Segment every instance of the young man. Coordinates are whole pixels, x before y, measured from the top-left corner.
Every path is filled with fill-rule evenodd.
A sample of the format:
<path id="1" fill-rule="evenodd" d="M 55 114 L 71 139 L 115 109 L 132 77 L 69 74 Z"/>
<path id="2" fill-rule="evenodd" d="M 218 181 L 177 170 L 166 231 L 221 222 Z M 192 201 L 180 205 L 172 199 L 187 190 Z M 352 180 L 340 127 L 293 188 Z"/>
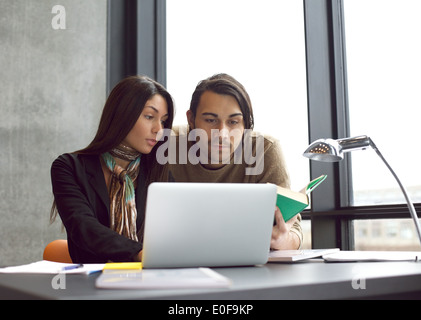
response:
<path id="1" fill-rule="evenodd" d="M 176 149 L 180 154 L 175 164 L 170 162 L 169 168 L 171 177 L 177 182 L 215 182 L 238 183 L 271 183 L 288 188 L 290 183 L 284 159 L 278 141 L 268 136 L 261 135 L 253 131 L 254 118 L 250 99 L 244 87 L 231 76 L 224 74 L 218 74 L 202 81 L 198 85 L 192 97 L 190 108 L 187 112 L 188 127 L 178 127 L 174 128 L 176 144 Z M 273 228 L 271 243 L 271 249 L 298 249 L 302 244 L 301 215 L 297 216 L 285 223 L 279 208 L 274 208 L 276 223 Z"/>

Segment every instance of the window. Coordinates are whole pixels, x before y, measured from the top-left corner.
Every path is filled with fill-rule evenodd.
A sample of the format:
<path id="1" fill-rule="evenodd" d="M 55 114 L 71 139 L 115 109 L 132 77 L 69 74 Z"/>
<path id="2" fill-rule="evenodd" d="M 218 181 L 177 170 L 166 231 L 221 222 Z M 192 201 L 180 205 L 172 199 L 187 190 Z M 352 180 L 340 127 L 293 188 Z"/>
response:
<path id="1" fill-rule="evenodd" d="M 256 117 L 256 130 L 272 135 L 280 140 L 289 166 L 293 189 L 298 190 L 311 179 L 327 173 L 328 179 L 313 193 L 311 211 L 303 214 L 307 220 L 303 225 L 313 248 L 339 247 L 344 250 L 352 250 L 368 243 L 368 236 L 379 238 L 387 235 L 413 241 L 413 232 L 408 214 L 408 209 L 390 172 L 372 151 L 354 152 L 339 163 L 308 162 L 301 154 L 309 142 L 321 138 L 339 138 L 362 134 L 371 136 L 409 190 L 417 210 L 421 211 L 420 172 L 414 159 L 420 158 L 420 149 L 411 150 L 411 158 L 402 156 L 397 150 L 408 150 L 419 134 L 415 130 L 418 120 L 416 91 L 421 83 L 413 75 L 421 72 L 420 51 L 417 31 L 420 27 L 416 14 L 420 8 L 417 0 L 302 0 L 263 0 L 258 2 L 250 0 L 174 0 L 110 2 L 109 14 L 110 34 L 107 54 L 109 58 L 108 87 L 125 75 L 134 74 L 146 74 L 166 85 L 175 98 L 177 113 L 175 124 L 186 124 L 185 113 L 189 107 L 191 95 L 198 81 L 218 72 L 227 72 L 244 84 L 252 99 Z M 382 181 L 377 186 L 373 182 Z"/>
<path id="2" fill-rule="evenodd" d="M 420 0 L 345 0 L 344 4 L 350 123 L 351 135 L 367 134 L 371 137 L 402 181 L 414 202 L 421 202 L 421 170 L 419 164 L 421 150 L 418 146 L 420 116 L 419 107 L 419 96 L 421 65 L 421 44 L 418 40 L 420 35 L 421 25 L 419 15 L 421 4 Z M 352 154 L 353 194 L 354 205 L 370 205 L 404 203 L 406 202 L 395 180 L 374 152 L 354 153 Z"/>
<path id="3" fill-rule="evenodd" d="M 378 219 L 374 220 L 370 219 L 371 220 L 358 220 L 354 221 L 355 246 L 355 250 L 412 250 L 416 251 L 419 250 L 419 243 L 413 221 L 409 219 Z"/>
<path id="4" fill-rule="evenodd" d="M 416 14 L 420 8 L 417 0 L 363 0 L 289 1 L 266 0 L 262 1 L 180 0 L 167 2 L 167 40 L 167 86 L 175 98 L 177 110 L 175 125 L 186 123 L 185 113 L 189 106 L 191 95 L 198 81 L 218 72 L 228 72 L 245 85 L 253 101 L 257 130 L 280 138 L 289 166 L 293 189 L 299 189 L 309 180 L 308 163 L 301 155 L 308 142 L 327 137 L 337 138 L 365 134 L 372 138 L 406 186 L 418 210 L 421 206 L 421 175 L 416 162 L 421 154 L 419 149 L 411 150 L 411 158 L 397 151 L 410 149 L 417 136 L 417 90 L 420 80 L 413 76 L 421 72 L 420 48 L 417 31 L 421 29 Z M 328 173 L 328 178 L 313 195 L 312 212 L 304 216 L 311 217 L 312 248 L 339 247 L 343 249 L 368 248 L 370 239 L 403 239 L 409 249 L 415 235 L 403 197 L 391 174 L 372 150 L 354 153 L 338 164 L 310 162 L 311 178 Z M 294 141 L 287 141 L 293 135 Z"/>
<path id="5" fill-rule="evenodd" d="M 370 57 L 370 50 L 375 50 L 375 46 L 370 46 L 386 35 L 381 33 L 383 26 L 376 20 L 384 15 L 383 4 L 390 5 L 390 1 L 377 1 L 374 6 L 367 5 L 368 1 L 333 0 L 319 1 L 304 0 L 309 113 L 309 133 L 310 141 L 328 137 L 339 138 L 362 134 L 370 135 L 402 179 L 403 183 L 410 189 L 409 181 L 416 172 L 417 168 L 416 164 L 412 163 L 411 177 L 406 179 L 400 171 L 400 166 L 409 166 L 409 161 L 403 160 L 402 156 L 394 157 L 401 145 L 394 138 L 404 131 L 411 135 L 403 123 L 410 123 L 416 115 L 415 107 L 406 110 L 398 104 L 388 111 L 395 113 L 398 124 L 390 122 L 388 130 L 394 132 L 387 140 L 395 142 L 386 144 L 377 136 L 382 134 L 382 115 L 387 113 L 386 109 L 378 108 L 376 103 L 381 100 L 380 96 L 386 92 L 373 90 L 375 98 L 358 110 L 360 101 L 365 102 L 363 93 L 367 93 L 367 84 L 361 87 L 358 82 L 364 82 L 368 78 L 379 75 L 370 69 L 377 63 L 376 59 L 362 70 L 356 62 L 353 51 L 364 58 Z M 409 213 L 406 204 L 401 200 L 378 201 L 379 198 L 389 198 L 388 190 L 372 189 L 374 197 L 365 192 L 358 192 L 375 180 L 373 171 L 382 170 L 379 176 L 388 180 L 389 187 L 399 190 L 396 182 L 381 160 L 369 150 L 364 152 L 354 152 L 339 163 L 324 163 L 313 161 L 310 164 L 312 178 L 326 172 L 330 178 L 320 187 L 322 192 L 313 196 L 312 216 L 312 248 L 338 247 L 344 250 L 350 250 L 360 247 L 362 240 L 369 235 L 375 238 L 385 235 L 400 234 L 407 238 L 412 234 L 407 225 L 403 232 L 396 232 L 400 229 L 398 218 L 408 219 Z M 403 64 L 395 59 L 383 66 L 390 72 L 399 70 L 399 66 Z M 364 24 L 365 34 L 356 35 L 352 41 L 352 25 Z M 403 3 L 405 15 L 410 10 L 407 1 L 395 1 L 396 7 Z M 388 220 L 387 224 L 370 224 L 369 220 L 378 221 Z M 351 6 L 357 6 L 355 10 L 347 13 L 347 9 Z M 378 51 L 376 57 L 390 53 Z M 412 193 L 413 200 L 419 202 L 416 193 Z M 368 196 L 367 202 L 362 202 L 362 196 Z M 416 203 L 415 207 L 419 212 L 421 203 Z M 417 36 L 413 33 L 413 41 L 416 42 Z M 370 19 L 364 20 L 364 15 L 369 15 Z M 362 157 L 359 166 L 357 157 Z M 403 10 L 399 9 L 400 15 L 404 15 Z M 354 22 L 350 23 L 350 14 Z M 366 157 L 371 157 L 373 161 L 369 161 Z M 403 97 L 399 102 L 405 102 Z M 416 155 L 418 151 L 411 154 Z"/>
<path id="6" fill-rule="evenodd" d="M 421 149 L 416 146 L 419 126 L 419 99 L 418 94 L 421 84 L 421 80 L 418 75 L 421 71 L 421 45 L 418 40 L 421 27 L 421 22 L 418 18 L 418 14 L 421 10 L 421 2 L 416 0 L 344 0 L 344 6 L 350 125 L 351 135 L 365 134 L 371 137 L 406 187 L 413 202 L 421 202 L 421 171 L 418 163 L 421 156 Z M 378 156 L 372 150 L 368 152 L 352 153 L 352 171 L 353 193 L 351 205 L 359 206 L 407 203 L 396 181 Z M 364 250 L 416 250 L 419 246 L 418 238 L 412 221 L 408 219 L 383 219 L 379 220 L 354 220 L 355 249 Z"/>
<path id="7" fill-rule="evenodd" d="M 291 178 L 291 188 L 298 191 L 309 182 L 309 171 L 308 162 L 301 154 L 308 144 L 306 73 L 303 2 L 294 0 L 281 1 L 277 0 L 263 0 L 257 2 L 253 0 L 178 0 L 167 2 L 167 88 L 173 95 L 176 105 L 176 114 L 174 125 L 187 123 L 185 114 L 189 107 L 191 96 L 198 82 L 216 73 L 227 73 L 233 76 L 243 84 L 248 92 L 252 101 L 255 120 L 255 130 L 279 138 L 287 163 Z M 310 226 L 308 220 L 302 224 L 307 234 L 305 248 L 310 246 Z"/>
<path id="8" fill-rule="evenodd" d="M 204 1 L 190 0 L 167 1 L 167 86 L 175 100 L 177 112 L 174 124 L 186 124 L 185 112 L 189 109 L 191 96 L 198 82 L 214 74 L 222 72 L 232 75 L 244 85 L 252 100 L 255 117 L 255 130 L 275 137 L 280 140 L 289 166 L 293 188 L 300 190 L 309 180 L 308 163 L 301 155 L 308 143 L 307 121 L 305 46 L 302 2 L 294 0 L 283 1 L 273 0 L 265 0 L 257 2 L 253 0 L 208 0 Z M 288 141 L 291 136 L 295 137 L 293 141 Z"/>

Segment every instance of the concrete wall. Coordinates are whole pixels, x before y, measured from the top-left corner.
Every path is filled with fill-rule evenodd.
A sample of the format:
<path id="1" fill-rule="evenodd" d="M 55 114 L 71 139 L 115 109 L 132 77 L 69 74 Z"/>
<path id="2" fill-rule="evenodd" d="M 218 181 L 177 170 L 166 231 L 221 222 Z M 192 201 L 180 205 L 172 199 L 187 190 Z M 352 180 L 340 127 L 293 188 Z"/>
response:
<path id="1" fill-rule="evenodd" d="M 44 247 L 50 240 L 67 237 L 61 230 L 61 221 L 49 226 L 49 211 L 53 200 L 51 191 L 50 168 L 52 161 L 61 153 L 73 151 L 87 145 L 93 138 L 106 97 L 106 34 L 107 0 L 0 0 L 0 152 L 0 265 L 9 265 L 20 264 L 41 260 Z M 52 13 L 52 8 L 56 5 L 62 5 L 65 10 L 65 29 L 54 29 L 51 22 L 58 13 Z M 63 26 L 63 20 L 57 20 L 55 26 L 59 25 Z"/>

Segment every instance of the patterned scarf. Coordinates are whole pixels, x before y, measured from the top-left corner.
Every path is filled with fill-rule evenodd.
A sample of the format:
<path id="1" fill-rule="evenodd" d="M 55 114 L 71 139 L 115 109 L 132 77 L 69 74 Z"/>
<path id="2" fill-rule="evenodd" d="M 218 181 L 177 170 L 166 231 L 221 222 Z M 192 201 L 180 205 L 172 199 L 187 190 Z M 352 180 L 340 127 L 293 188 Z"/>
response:
<path id="1" fill-rule="evenodd" d="M 135 183 L 139 172 L 140 156 L 131 162 L 126 170 L 119 166 L 109 152 L 102 154 L 102 157 L 107 167 L 112 172 L 110 187 L 110 228 L 121 235 L 133 240 L 138 241 L 136 229 L 136 225 L 137 213 L 135 201 Z"/>

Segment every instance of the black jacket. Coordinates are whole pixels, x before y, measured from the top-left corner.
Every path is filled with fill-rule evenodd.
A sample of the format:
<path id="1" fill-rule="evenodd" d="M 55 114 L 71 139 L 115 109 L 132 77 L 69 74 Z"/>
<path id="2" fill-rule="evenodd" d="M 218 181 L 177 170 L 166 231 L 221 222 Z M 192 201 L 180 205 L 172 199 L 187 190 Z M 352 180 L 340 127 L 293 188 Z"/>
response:
<path id="1" fill-rule="evenodd" d="M 134 256 L 142 249 L 142 244 L 120 235 L 109 228 L 109 212 L 110 202 L 104 177 L 100 162 L 99 156 L 95 155 L 65 154 L 57 158 L 53 163 L 51 169 L 52 188 L 59 214 L 67 232 L 69 251 L 74 263 L 103 263 L 109 261 L 133 261 Z M 146 188 L 141 165 L 141 170 L 139 174 L 136 191 L 137 223 L 137 231 L 141 228 L 144 218 L 144 209 L 146 198 Z"/>

